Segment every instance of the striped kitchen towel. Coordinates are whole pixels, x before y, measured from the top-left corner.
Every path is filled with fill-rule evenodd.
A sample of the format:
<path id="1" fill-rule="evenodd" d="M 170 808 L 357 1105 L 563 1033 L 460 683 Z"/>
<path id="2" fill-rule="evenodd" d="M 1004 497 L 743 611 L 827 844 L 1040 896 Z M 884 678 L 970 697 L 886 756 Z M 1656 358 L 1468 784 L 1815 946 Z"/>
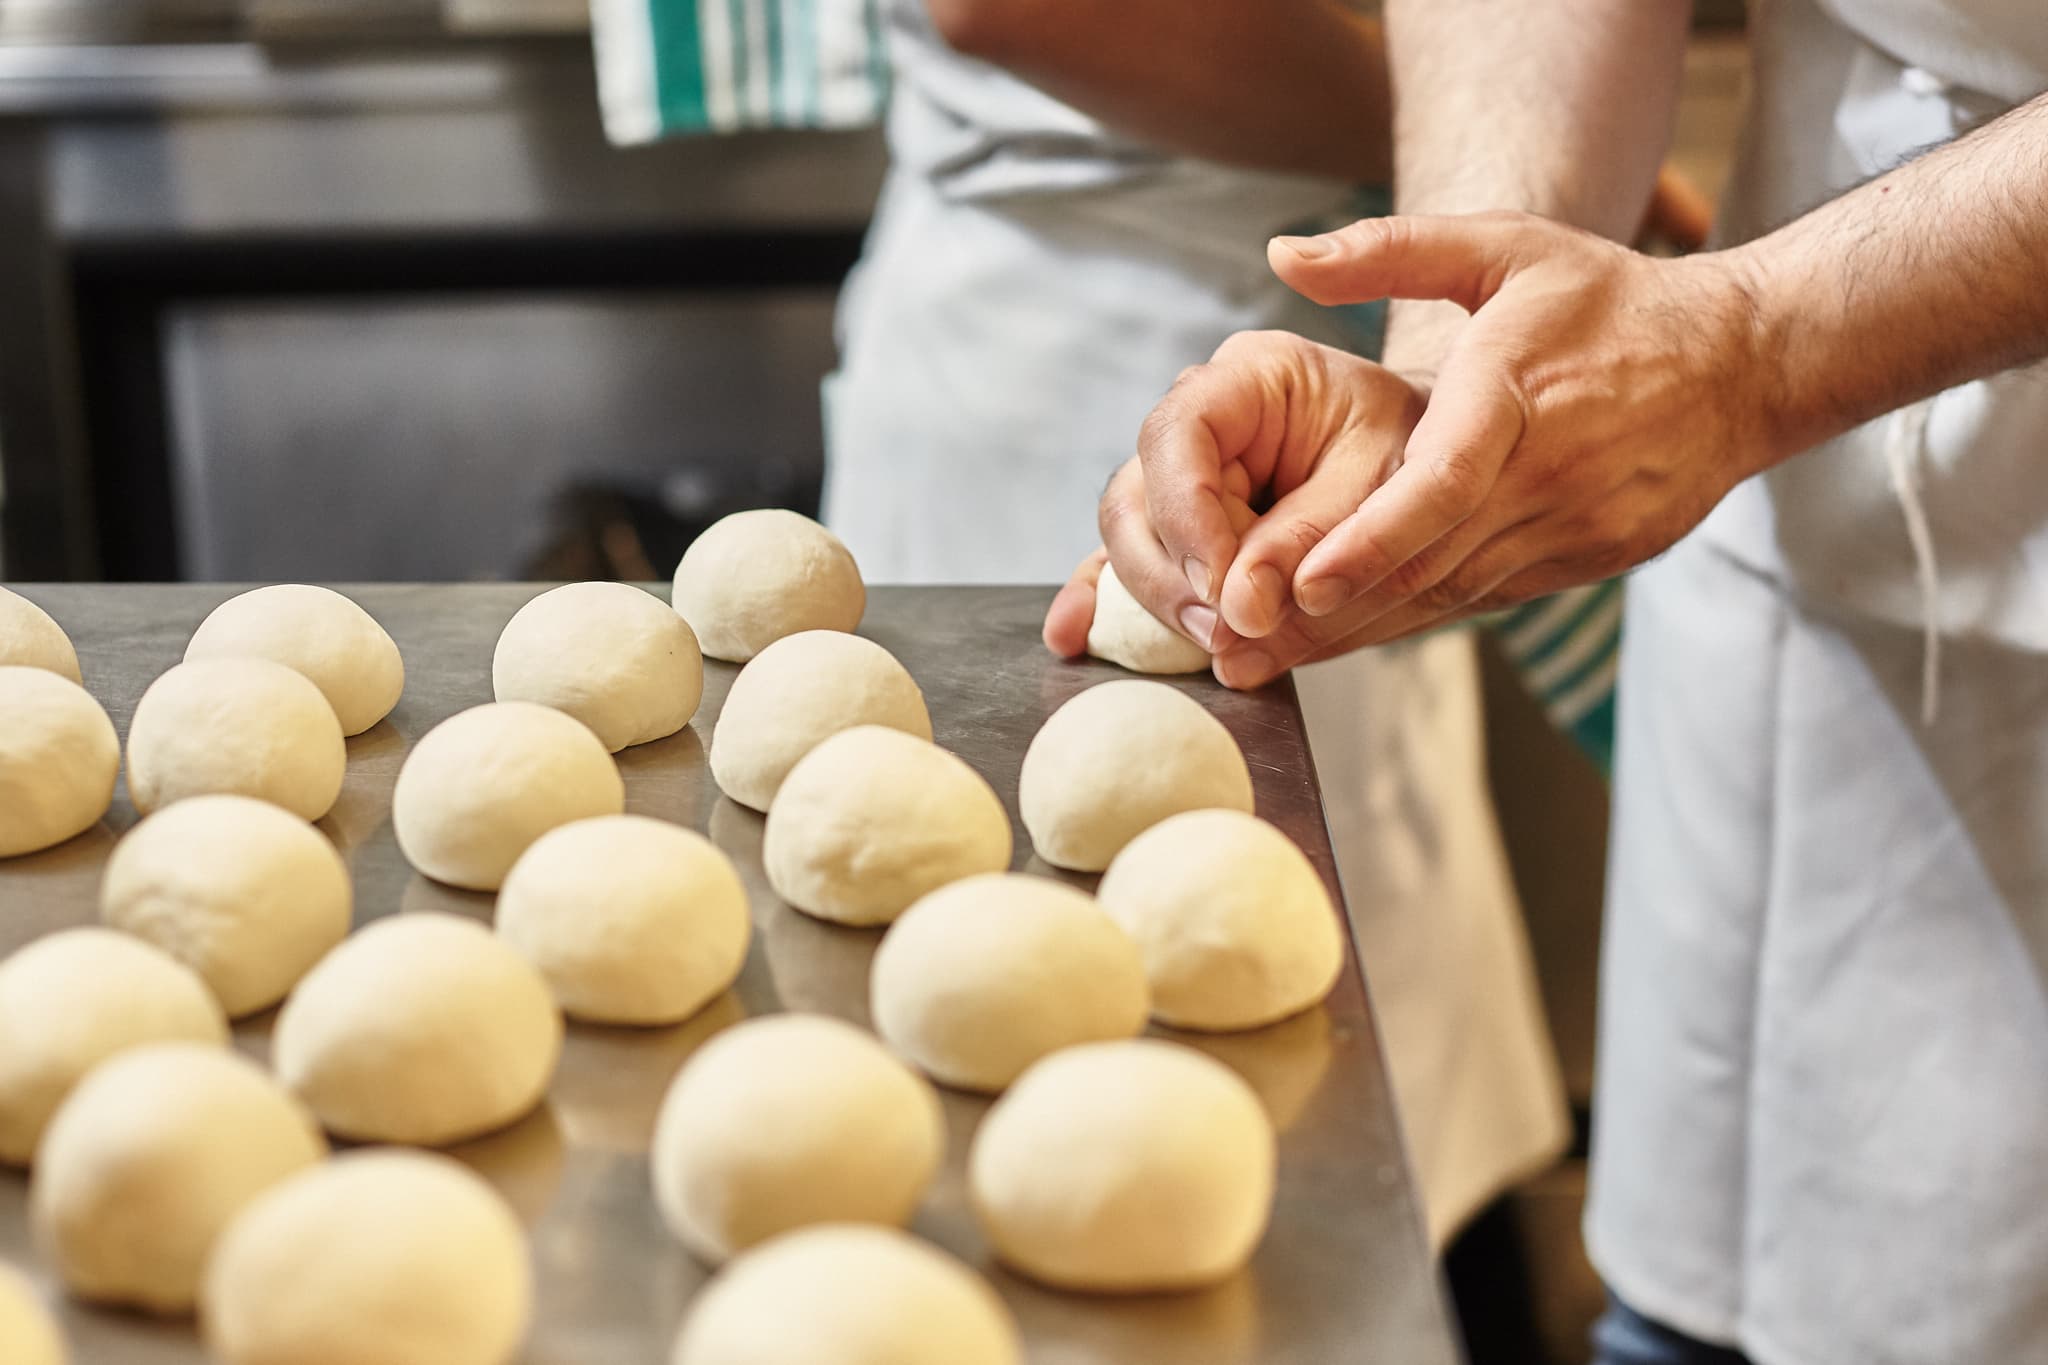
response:
<path id="1" fill-rule="evenodd" d="M 852 128 L 876 123 L 887 101 L 888 65 L 877 0 L 591 0 L 591 18 L 605 128 L 614 144 L 640 144 L 671 135 L 767 128 Z"/>
<path id="2" fill-rule="evenodd" d="M 1613 579 L 1536 600 L 1490 618 L 1488 624 L 1525 687 L 1543 705 L 1553 725 L 1580 747 L 1605 775 L 1611 773 L 1624 587 L 1622 579 Z"/>

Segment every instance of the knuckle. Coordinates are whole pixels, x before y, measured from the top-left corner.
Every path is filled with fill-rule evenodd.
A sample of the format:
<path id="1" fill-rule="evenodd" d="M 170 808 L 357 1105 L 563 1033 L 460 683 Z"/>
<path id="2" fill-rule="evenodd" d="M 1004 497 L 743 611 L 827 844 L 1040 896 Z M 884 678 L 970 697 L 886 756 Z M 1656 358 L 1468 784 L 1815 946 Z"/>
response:
<path id="1" fill-rule="evenodd" d="M 1428 473 L 1430 495 L 1440 512 L 1462 519 L 1477 509 L 1483 495 L 1483 485 L 1478 468 L 1469 453 L 1456 449 L 1449 449 L 1434 458 L 1424 467 Z"/>
<path id="2" fill-rule="evenodd" d="M 1138 436 L 1138 446 L 1141 457 L 1153 455 L 1170 440 L 1174 432 L 1188 420 L 1189 414 L 1187 406 L 1177 390 L 1169 394 L 1153 407 L 1141 423 Z"/>

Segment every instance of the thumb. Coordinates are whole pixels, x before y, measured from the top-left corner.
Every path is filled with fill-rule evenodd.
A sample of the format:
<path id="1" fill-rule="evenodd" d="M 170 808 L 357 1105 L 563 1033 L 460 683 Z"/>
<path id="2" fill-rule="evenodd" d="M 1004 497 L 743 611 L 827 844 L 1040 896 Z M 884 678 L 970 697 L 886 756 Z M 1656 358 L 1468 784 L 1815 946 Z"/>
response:
<path id="1" fill-rule="evenodd" d="M 1392 217 L 1360 220 L 1331 232 L 1311 237 L 1276 237 L 1268 243 L 1269 265 L 1285 283 L 1314 302 L 1328 306 L 1360 303 L 1385 298 L 1454 301 L 1471 313 L 1488 301 L 1527 256 L 1533 239 L 1539 239 L 1548 224 L 1524 213 L 1475 215 Z"/>

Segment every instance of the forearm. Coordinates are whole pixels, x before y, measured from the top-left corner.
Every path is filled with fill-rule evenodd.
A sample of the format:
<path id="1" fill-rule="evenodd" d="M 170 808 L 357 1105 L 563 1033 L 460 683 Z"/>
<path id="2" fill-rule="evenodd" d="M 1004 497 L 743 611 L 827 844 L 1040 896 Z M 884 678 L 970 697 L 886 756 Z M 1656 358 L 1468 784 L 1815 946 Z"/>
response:
<path id="1" fill-rule="evenodd" d="M 1746 283 L 1757 324 L 1758 372 L 1773 379 L 1771 460 L 1786 458 L 1887 411 L 1963 382 L 2048 357 L 2048 96 L 2041 97 L 1977 131 L 1859 187 L 1761 239 L 1722 254 Z"/>
<path id="2" fill-rule="evenodd" d="M 1259 3 L 1173 0 L 928 0 L 934 22 L 951 46 L 997 64 L 1121 132 L 1176 151 L 1263 169 L 1319 174 L 1360 182 L 1383 181 L 1390 172 L 1388 88 L 1380 27 L 1334 0 L 1263 0 Z"/>
<path id="3" fill-rule="evenodd" d="M 1641 222 L 1672 134 L 1690 6 L 1687 0 L 1388 0 L 1386 22 L 1394 96 L 1396 211 L 1413 215 L 1512 209 L 1532 212 L 1626 241 Z M 1386 361 L 1397 368 L 1432 370 L 1463 314 L 1454 304 L 1397 302 L 1390 319 Z"/>

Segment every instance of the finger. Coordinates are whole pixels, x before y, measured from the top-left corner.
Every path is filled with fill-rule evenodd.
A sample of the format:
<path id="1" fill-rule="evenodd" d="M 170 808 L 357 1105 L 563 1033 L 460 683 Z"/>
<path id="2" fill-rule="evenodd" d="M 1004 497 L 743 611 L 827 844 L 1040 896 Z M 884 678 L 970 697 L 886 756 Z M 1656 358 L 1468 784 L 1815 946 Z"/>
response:
<path id="1" fill-rule="evenodd" d="M 1211 651 L 1235 640 L 1222 626 L 1214 608 L 1196 598 L 1185 574 L 1153 532 L 1141 490 L 1145 481 L 1133 461 L 1113 479 L 1099 506 L 1098 521 L 1106 551 L 1120 581 L 1133 597 L 1158 619 L 1176 628 L 1191 640 Z"/>
<path id="2" fill-rule="evenodd" d="M 1454 350 L 1419 422 L 1409 436 L 1400 466 L 1360 507 L 1303 557 L 1294 577 L 1295 600 L 1309 615 L 1329 615 L 1372 590 L 1481 508 L 1494 487 L 1502 467 L 1525 428 L 1523 407 L 1500 367 L 1484 354 L 1462 347 Z"/>
<path id="3" fill-rule="evenodd" d="M 1570 231 L 1523 213 L 1444 216 L 1399 216 L 1361 220 L 1317 237 L 1276 237 L 1268 243 L 1269 265 L 1284 282 L 1313 301 L 1325 305 L 1355 304 L 1385 298 L 1448 300 L 1474 312 L 1495 294 L 1505 279 L 1539 249 L 1556 245 L 1557 233 Z"/>
<path id="4" fill-rule="evenodd" d="M 1525 522 L 1487 538 L 1456 570 L 1433 588 L 1413 596 L 1390 610 L 1375 608 L 1369 617 L 1364 604 L 1355 604 L 1332 616 L 1321 618 L 1294 616 L 1268 638 L 1232 646 L 1218 653 L 1215 669 L 1217 679 L 1234 688 L 1257 687 L 1290 667 L 1409 635 L 1481 610 L 1491 610 L 1502 585 L 1538 561 L 1542 553 L 1540 533 L 1532 523 Z"/>
<path id="5" fill-rule="evenodd" d="M 1151 529 L 1197 599 L 1214 604 L 1223 570 L 1235 556 L 1236 542 L 1226 506 L 1227 497 L 1247 498 L 1251 490 L 1248 478 L 1239 493 L 1224 471 L 1259 440 L 1262 429 L 1284 414 L 1268 413 L 1267 388 L 1258 380 L 1255 364 L 1209 365 L 1189 369 L 1143 422 L 1138 441 L 1138 456 L 1143 472 L 1143 490 Z"/>
<path id="6" fill-rule="evenodd" d="M 1302 484 L 1284 495 L 1241 536 L 1237 554 L 1226 573 L 1219 604 L 1223 618 L 1240 637 L 1259 638 L 1272 633 L 1292 606 L 1291 593 L 1295 572 L 1304 557 L 1327 535 L 1350 516 L 1387 475 L 1388 457 L 1369 448 L 1379 434 L 1352 430 L 1337 442 Z"/>
<path id="7" fill-rule="evenodd" d="M 1063 658 L 1076 658 L 1086 653 L 1088 633 L 1093 621 L 1096 597 L 1095 586 L 1103 565 L 1108 562 L 1107 550 L 1097 549 L 1081 562 L 1050 604 L 1042 629 L 1042 637 L 1049 651 Z"/>
<path id="8" fill-rule="evenodd" d="M 1247 507 L 1253 491 L 1250 469 L 1241 461 L 1231 461 L 1223 467 L 1222 485 L 1226 495 L 1225 504 L 1228 511 L 1231 498 Z"/>

